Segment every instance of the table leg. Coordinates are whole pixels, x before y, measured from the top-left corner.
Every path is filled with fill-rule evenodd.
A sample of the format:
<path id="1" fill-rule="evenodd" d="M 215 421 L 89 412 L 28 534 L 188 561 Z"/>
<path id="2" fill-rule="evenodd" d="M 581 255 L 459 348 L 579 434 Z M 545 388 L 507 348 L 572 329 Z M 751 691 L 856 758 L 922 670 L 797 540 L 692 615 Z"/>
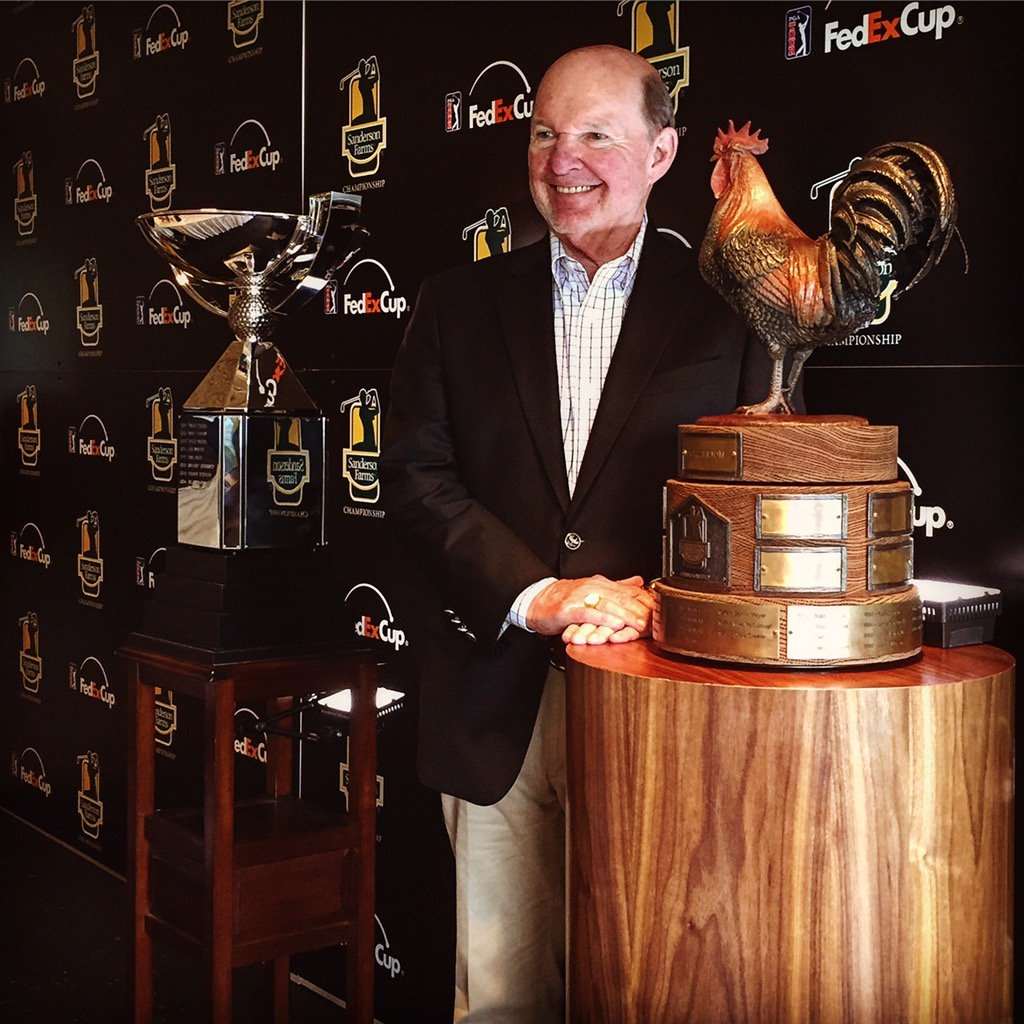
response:
<path id="1" fill-rule="evenodd" d="M 204 866 L 206 885 L 204 958 L 211 1024 L 230 1024 L 232 1005 L 232 969 L 234 837 L 233 777 L 234 771 L 234 681 L 227 679 L 211 683 L 204 702 L 205 721 L 204 850 Z"/>
<path id="2" fill-rule="evenodd" d="M 145 819 L 154 809 L 154 759 L 155 755 L 154 724 L 155 705 L 153 688 L 140 682 L 138 667 L 134 666 L 132 674 L 133 699 L 129 701 L 130 727 L 130 749 L 128 753 L 128 865 L 131 876 L 129 889 L 131 950 L 131 968 L 129 976 L 129 1008 L 133 1024 L 151 1024 L 153 1016 L 152 979 L 153 954 L 151 937 L 146 928 L 146 918 L 150 910 L 149 887 L 149 845 L 145 835 Z"/>

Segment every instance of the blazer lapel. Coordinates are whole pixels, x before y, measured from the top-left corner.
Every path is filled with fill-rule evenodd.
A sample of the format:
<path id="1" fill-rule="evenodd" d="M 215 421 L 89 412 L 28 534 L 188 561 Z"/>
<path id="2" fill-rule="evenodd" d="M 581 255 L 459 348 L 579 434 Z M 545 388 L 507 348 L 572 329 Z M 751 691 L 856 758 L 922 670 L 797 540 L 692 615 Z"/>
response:
<path id="1" fill-rule="evenodd" d="M 677 324 L 693 297 L 678 286 L 683 267 L 667 247 L 676 244 L 665 240 L 653 226 L 649 224 L 633 289 L 604 387 L 572 499 L 572 506 L 576 507 L 583 501 L 601 470 L 626 420 L 632 411 L 670 339 Z"/>
<path id="2" fill-rule="evenodd" d="M 549 246 L 546 235 L 541 241 L 518 251 L 509 262 L 510 276 L 496 296 L 499 319 L 529 432 L 563 512 L 569 508 L 569 497 L 564 451 L 561 434 L 559 396 L 554 341 Z"/>

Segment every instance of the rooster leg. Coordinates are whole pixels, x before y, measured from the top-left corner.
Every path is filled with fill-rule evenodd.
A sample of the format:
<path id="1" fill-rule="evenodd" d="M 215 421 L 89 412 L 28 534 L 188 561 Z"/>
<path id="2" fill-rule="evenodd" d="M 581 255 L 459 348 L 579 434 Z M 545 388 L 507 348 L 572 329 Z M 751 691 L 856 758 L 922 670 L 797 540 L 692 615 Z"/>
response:
<path id="1" fill-rule="evenodd" d="M 789 375 L 785 388 L 781 391 L 786 402 L 792 412 L 792 398 L 804 364 L 811 353 L 811 349 L 798 349 L 794 353 Z"/>
<path id="2" fill-rule="evenodd" d="M 777 357 L 773 356 L 772 376 L 769 395 L 762 402 L 748 406 L 742 406 L 736 409 L 736 413 L 751 415 L 778 413 L 792 413 L 792 409 L 787 399 L 783 386 L 784 362 L 784 352 Z"/>

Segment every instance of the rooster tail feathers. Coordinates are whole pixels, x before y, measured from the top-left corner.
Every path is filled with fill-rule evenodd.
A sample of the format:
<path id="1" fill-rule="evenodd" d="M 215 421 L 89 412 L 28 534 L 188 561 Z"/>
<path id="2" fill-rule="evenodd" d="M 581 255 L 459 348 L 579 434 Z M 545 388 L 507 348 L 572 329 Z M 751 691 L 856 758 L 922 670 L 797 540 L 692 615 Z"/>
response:
<path id="1" fill-rule="evenodd" d="M 912 288 L 941 259 L 955 230 L 957 207 L 951 178 L 943 159 L 931 148 L 916 142 L 898 142 L 876 147 L 855 164 L 834 195 L 830 237 L 837 250 L 843 280 L 842 294 L 858 290 L 865 284 L 864 273 L 872 275 L 876 298 L 881 286 L 880 262 L 892 262 L 893 275 L 899 283 L 894 298 Z"/>

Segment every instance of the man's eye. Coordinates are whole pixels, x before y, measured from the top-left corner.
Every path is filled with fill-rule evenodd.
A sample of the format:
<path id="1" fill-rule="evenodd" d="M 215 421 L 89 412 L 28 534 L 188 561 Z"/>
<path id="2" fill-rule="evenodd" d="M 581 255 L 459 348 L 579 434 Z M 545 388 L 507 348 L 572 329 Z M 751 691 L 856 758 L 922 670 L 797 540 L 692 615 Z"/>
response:
<path id="1" fill-rule="evenodd" d="M 532 137 L 534 141 L 547 141 L 553 138 L 553 132 L 545 129 L 535 129 Z"/>

